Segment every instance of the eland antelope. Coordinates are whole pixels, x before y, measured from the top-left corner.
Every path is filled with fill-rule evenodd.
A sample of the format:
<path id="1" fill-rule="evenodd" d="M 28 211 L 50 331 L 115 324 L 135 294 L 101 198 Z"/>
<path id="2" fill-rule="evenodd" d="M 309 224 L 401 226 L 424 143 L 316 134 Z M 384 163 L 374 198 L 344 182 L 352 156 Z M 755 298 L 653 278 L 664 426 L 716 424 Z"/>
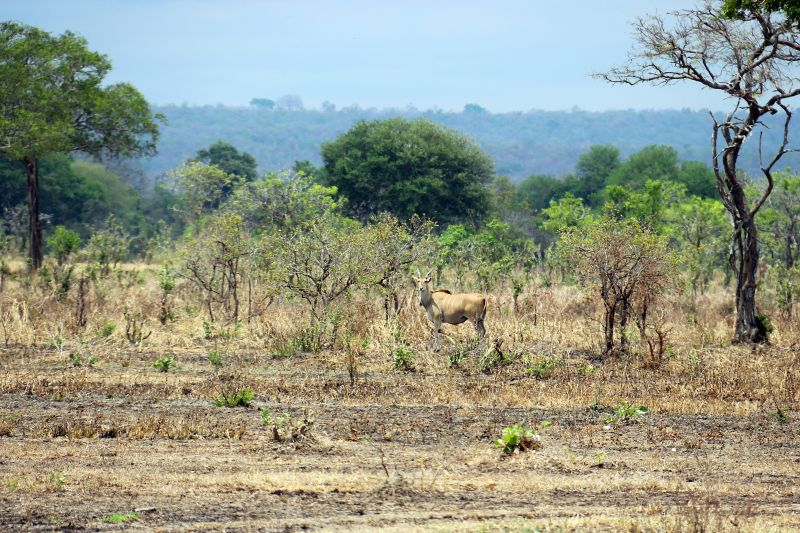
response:
<path id="1" fill-rule="evenodd" d="M 431 270 L 424 278 L 418 269 L 416 280 L 419 291 L 420 305 L 425 308 L 428 317 L 434 325 L 435 335 L 435 344 L 434 351 L 438 351 L 441 347 L 441 325 L 445 323 L 457 325 L 469 320 L 473 322 L 480 338 L 485 336 L 484 318 L 486 314 L 487 304 L 486 296 L 479 293 L 468 293 L 454 294 L 446 290 L 431 291 L 430 285 L 431 279 Z"/>

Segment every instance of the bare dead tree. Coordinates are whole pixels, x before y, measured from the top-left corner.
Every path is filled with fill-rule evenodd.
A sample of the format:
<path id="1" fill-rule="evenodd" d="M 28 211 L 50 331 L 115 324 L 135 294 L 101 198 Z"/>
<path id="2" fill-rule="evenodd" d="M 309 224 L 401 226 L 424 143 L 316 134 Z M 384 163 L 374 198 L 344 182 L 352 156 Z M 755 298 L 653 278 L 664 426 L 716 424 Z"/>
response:
<path id="1" fill-rule="evenodd" d="M 756 310 L 756 278 L 759 259 L 758 236 L 755 217 L 773 189 L 772 170 L 783 155 L 794 150 L 789 148 L 788 135 L 792 114 L 786 101 L 800 94 L 797 72 L 800 61 L 800 37 L 782 14 L 765 11 L 761 3 L 754 2 L 752 8 L 742 12 L 736 20 L 724 18 L 722 2 L 708 0 L 701 7 L 672 13 L 669 21 L 657 16 L 642 17 L 633 23 L 636 46 L 630 54 L 626 64 L 594 75 L 611 83 L 632 85 L 645 84 L 665 86 L 678 82 L 689 81 L 722 93 L 732 101 L 732 110 L 721 120 L 712 114 L 712 164 L 722 202 L 733 220 L 729 262 L 737 281 L 736 294 L 736 320 L 734 341 L 753 343 L 765 340 L 764 330 L 758 324 Z M 759 199 L 747 199 L 742 177 L 736 170 L 741 148 L 756 129 L 760 129 L 759 140 L 760 167 L 766 181 L 766 187 Z M 783 114 L 782 138 L 772 157 L 765 161 L 762 148 L 763 117 L 777 114 Z"/>

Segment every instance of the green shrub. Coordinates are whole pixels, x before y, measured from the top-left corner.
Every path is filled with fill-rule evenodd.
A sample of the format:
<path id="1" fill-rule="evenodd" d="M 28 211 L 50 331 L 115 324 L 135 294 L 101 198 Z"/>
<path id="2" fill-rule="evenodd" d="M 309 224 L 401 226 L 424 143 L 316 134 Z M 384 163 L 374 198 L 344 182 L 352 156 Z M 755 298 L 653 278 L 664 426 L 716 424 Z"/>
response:
<path id="1" fill-rule="evenodd" d="M 273 438 L 276 442 L 295 442 L 306 439 L 313 438 L 311 433 L 314 423 L 313 417 L 308 410 L 304 412 L 302 417 L 297 417 L 289 413 L 283 413 L 278 415 L 274 415 L 266 408 L 261 411 L 262 423 L 271 431 Z"/>
<path id="2" fill-rule="evenodd" d="M 59 491 L 63 490 L 63 487 L 66 482 L 67 478 L 66 474 L 64 472 L 56 471 L 50 471 L 47 476 L 47 481 L 54 491 Z"/>
<path id="3" fill-rule="evenodd" d="M 254 397 L 254 393 L 248 387 L 244 387 L 235 391 L 229 391 L 223 390 L 220 395 L 220 396 L 213 400 L 214 405 L 218 407 L 228 407 L 230 408 L 240 406 L 249 406 Z"/>
<path id="4" fill-rule="evenodd" d="M 153 367 L 157 369 L 162 372 L 167 372 L 172 369 L 177 369 L 178 367 L 173 355 L 167 355 L 158 359 L 153 363 Z"/>
<path id="5" fill-rule="evenodd" d="M 116 326 L 116 324 L 112 322 L 108 322 L 104 324 L 103 325 L 100 334 L 102 337 L 106 338 L 112 335 L 115 330 Z"/>
<path id="6" fill-rule="evenodd" d="M 396 346 L 393 352 L 394 369 L 401 371 L 410 371 L 414 370 L 415 360 L 413 353 L 406 345 L 401 344 Z"/>
<path id="7" fill-rule="evenodd" d="M 451 353 L 448 357 L 449 364 L 450 368 L 458 368 L 462 362 L 469 358 L 469 353 L 464 351 L 456 351 L 458 352 Z"/>
<path id="8" fill-rule="evenodd" d="M 644 406 L 634 406 L 630 405 L 625 401 L 621 401 L 619 405 L 615 408 L 613 412 L 604 417 L 603 421 L 610 426 L 635 420 L 648 413 L 648 409 Z"/>
<path id="9" fill-rule="evenodd" d="M 525 451 L 532 449 L 536 449 L 541 447 L 541 437 L 539 432 L 550 425 L 550 421 L 544 420 L 537 427 L 531 428 L 525 426 L 523 420 L 512 426 L 504 428 L 502 434 L 501 438 L 496 440 L 494 444 L 495 448 L 501 448 L 505 454 L 511 454 L 518 450 Z"/>
<path id="10" fill-rule="evenodd" d="M 220 368 L 224 365 L 223 358 L 223 354 L 217 350 L 214 350 L 207 355 L 207 358 L 214 368 Z"/>
<path id="11" fill-rule="evenodd" d="M 550 358 L 545 358 L 529 365 L 525 370 L 526 374 L 537 379 L 548 379 L 552 376 L 556 367 L 556 361 Z"/>
<path id="12" fill-rule="evenodd" d="M 97 361 L 96 357 L 89 353 L 85 354 L 85 359 L 83 354 L 76 352 L 70 352 L 68 356 L 74 367 L 80 367 L 84 365 L 84 362 L 88 366 L 93 366 Z"/>
<path id="13" fill-rule="evenodd" d="M 60 225 L 56 227 L 54 234 L 46 238 L 46 244 L 55 257 L 58 265 L 61 266 L 66 262 L 70 255 L 79 249 L 81 245 L 81 239 L 78 233 L 68 229 Z"/>

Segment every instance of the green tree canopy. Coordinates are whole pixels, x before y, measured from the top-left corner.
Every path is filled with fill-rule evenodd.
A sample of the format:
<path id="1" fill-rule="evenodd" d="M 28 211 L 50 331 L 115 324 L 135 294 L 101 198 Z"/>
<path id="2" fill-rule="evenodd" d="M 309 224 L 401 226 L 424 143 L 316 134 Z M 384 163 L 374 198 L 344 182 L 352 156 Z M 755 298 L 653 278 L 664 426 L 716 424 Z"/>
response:
<path id="1" fill-rule="evenodd" d="M 519 183 L 517 190 L 518 198 L 523 202 L 534 212 L 538 212 L 547 207 L 551 201 L 564 195 L 568 190 L 568 184 L 563 180 L 551 176 L 535 174 L 526 178 Z"/>
<path id="2" fill-rule="evenodd" d="M 716 182 L 713 172 L 707 165 L 697 161 L 681 161 L 678 156 L 677 151 L 672 147 L 664 145 L 651 145 L 633 154 L 608 175 L 607 184 L 628 186 L 631 190 L 643 189 L 648 181 L 671 181 L 685 184 L 688 194 L 703 197 L 713 197 L 717 196 Z"/>
<path id="3" fill-rule="evenodd" d="M 746 16 L 748 12 L 759 10 L 775 12 L 782 12 L 789 21 L 796 25 L 800 23 L 800 4 L 795 0 L 724 0 L 723 5 L 723 13 L 727 16 L 733 18 L 742 18 Z"/>
<path id="4" fill-rule="evenodd" d="M 624 185 L 636 189 L 643 188 L 645 183 L 649 180 L 674 180 L 678 173 L 679 165 L 678 154 L 674 148 L 664 145 L 651 145 L 633 154 L 608 177 L 608 184 L 615 185 Z"/>
<path id="5" fill-rule="evenodd" d="M 441 223 L 479 219 L 488 211 L 490 202 L 486 186 L 492 177 L 493 165 L 489 157 L 470 139 L 456 132 L 423 119 L 411 121 L 398 118 L 380 121 L 361 121 L 334 141 L 321 145 L 327 183 L 335 186 L 348 200 L 349 212 L 363 219 L 379 212 L 389 212 L 401 219 L 407 219 L 414 214 L 422 215 Z"/>
<path id="6" fill-rule="evenodd" d="M 576 173 L 579 183 L 577 190 L 573 191 L 575 195 L 589 202 L 592 196 L 604 187 L 608 179 L 620 165 L 619 149 L 611 145 L 593 145 L 588 151 L 581 155 L 576 166 Z"/>
<path id="7" fill-rule="evenodd" d="M 21 163 L 26 170 L 28 185 L 29 237 L 31 267 L 36 270 L 42 263 L 42 236 L 39 224 L 39 189 L 38 160 L 47 154 L 80 151 L 96 156 L 111 155 L 129 156 L 154 153 L 158 134 L 158 127 L 146 99 L 127 82 L 103 86 L 102 82 L 112 66 L 104 55 L 88 50 L 85 39 L 70 32 L 55 36 L 37 28 L 13 22 L 2 22 L 0 26 L 0 140 L 0 155 Z"/>
<path id="8" fill-rule="evenodd" d="M 228 174 L 240 177 L 246 182 L 254 181 L 257 177 L 257 163 L 254 157 L 250 154 L 246 152 L 239 152 L 236 147 L 224 141 L 218 141 L 207 148 L 198 151 L 195 160 L 218 167 Z"/>

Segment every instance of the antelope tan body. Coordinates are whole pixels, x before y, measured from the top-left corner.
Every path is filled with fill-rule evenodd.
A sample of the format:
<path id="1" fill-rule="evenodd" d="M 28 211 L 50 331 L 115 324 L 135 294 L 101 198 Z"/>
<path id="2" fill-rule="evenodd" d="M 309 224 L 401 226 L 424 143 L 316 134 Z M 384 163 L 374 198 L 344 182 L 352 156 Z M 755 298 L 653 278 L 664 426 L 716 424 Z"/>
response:
<path id="1" fill-rule="evenodd" d="M 430 286 L 431 279 L 430 272 L 423 278 L 420 274 L 416 279 L 420 293 L 420 305 L 425 308 L 428 317 L 434 325 L 435 335 L 435 352 L 441 348 L 441 327 L 444 323 L 457 325 L 469 320 L 474 324 L 480 338 L 485 337 L 485 329 L 484 322 L 487 306 L 487 301 L 485 295 L 478 293 L 460 293 L 454 294 L 446 290 L 431 291 Z"/>

